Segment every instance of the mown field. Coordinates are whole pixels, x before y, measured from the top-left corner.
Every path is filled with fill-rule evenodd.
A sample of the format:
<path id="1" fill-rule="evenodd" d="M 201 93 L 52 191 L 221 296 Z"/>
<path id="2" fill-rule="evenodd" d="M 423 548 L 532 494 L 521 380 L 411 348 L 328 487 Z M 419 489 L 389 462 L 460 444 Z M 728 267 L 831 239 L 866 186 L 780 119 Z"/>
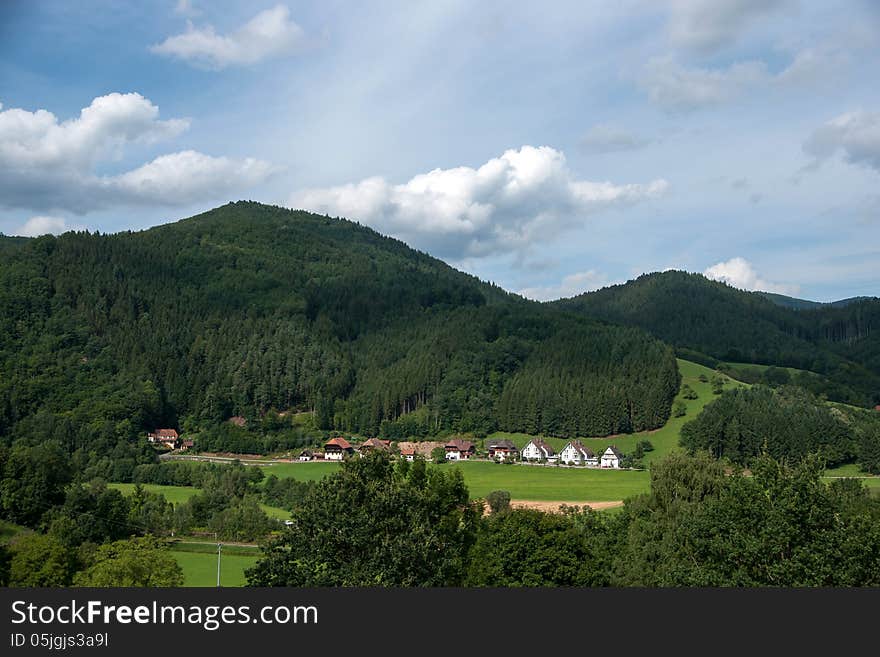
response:
<path id="1" fill-rule="evenodd" d="M 179 543 L 172 548 L 172 553 L 184 572 L 184 587 L 217 587 L 217 550 L 215 544 Z M 240 546 L 224 546 L 221 553 L 220 566 L 220 577 L 221 587 L 240 587 L 246 584 L 245 570 L 255 564 L 259 556 L 259 548 L 248 548 Z"/>

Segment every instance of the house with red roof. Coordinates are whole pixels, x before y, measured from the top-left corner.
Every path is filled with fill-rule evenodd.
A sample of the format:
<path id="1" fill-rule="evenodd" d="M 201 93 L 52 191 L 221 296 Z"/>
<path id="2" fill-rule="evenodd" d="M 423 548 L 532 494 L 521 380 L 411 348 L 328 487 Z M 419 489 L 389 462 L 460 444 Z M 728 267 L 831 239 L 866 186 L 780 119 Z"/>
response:
<path id="1" fill-rule="evenodd" d="M 354 453 L 354 449 L 348 441 L 341 437 L 336 437 L 329 440 L 324 446 L 325 460 L 340 461 Z"/>
<path id="2" fill-rule="evenodd" d="M 147 434 L 147 440 L 151 443 L 173 448 L 176 447 L 179 438 L 179 434 L 175 429 L 163 428 Z"/>
<path id="3" fill-rule="evenodd" d="M 476 454 L 476 448 L 474 443 L 470 441 L 459 439 L 452 439 L 444 445 L 447 460 L 466 460 Z"/>

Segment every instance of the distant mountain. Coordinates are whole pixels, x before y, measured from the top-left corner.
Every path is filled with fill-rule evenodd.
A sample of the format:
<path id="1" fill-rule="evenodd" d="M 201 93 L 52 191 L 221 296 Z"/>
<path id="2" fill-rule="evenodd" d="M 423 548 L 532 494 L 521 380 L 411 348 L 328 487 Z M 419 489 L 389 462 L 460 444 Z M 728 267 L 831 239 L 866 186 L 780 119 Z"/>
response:
<path id="1" fill-rule="evenodd" d="M 808 309 L 809 310 L 820 308 L 824 306 L 841 307 L 847 306 L 857 302 L 870 300 L 874 297 L 863 296 L 859 296 L 828 302 L 819 302 L 795 298 L 778 294 L 766 292 L 757 292 L 778 305 L 789 308 L 800 310 Z"/>
<path id="2" fill-rule="evenodd" d="M 679 381 L 673 350 L 641 330 L 609 326 L 519 298 L 354 222 L 241 201 L 181 221 L 144 231 L 102 235 L 84 232 L 11 241 L 0 263 L 0 443 L 12 437 L 58 439 L 72 451 L 92 449 L 95 440 L 132 440 L 144 430 L 162 426 L 196 428 L 215 425 L 236 414 L 258 420 L 269 410 L 315 410 L 319 427 L 367 433 L 434 433 L 445 430 L 487 432 L 500 428 L 563 435 L 600 435 L 662 426 L 668 416 Z M 117 480 L 118 475 L 96 469 L 94 475 Z"/>
<path id="3" fill-rule="evenodd" d="M 822 375 L 821 391 L 835 399 L 861 405 L 875 403 L 880 397 L 880 299 L 873 298 L 849 300 L 845 303 L 823 304 L 796 309 L 789 303 L 781 304 L 779 294 L 769 299 L 766 293 L 745 292 L 697 274 L 675 271 L 643 275 L 632 281 L 553 303 L 555 307 L 593 318 L 642 328 L 676 347 L 680 353 L 690 358 L 768 364 L 808 370 Z"/>

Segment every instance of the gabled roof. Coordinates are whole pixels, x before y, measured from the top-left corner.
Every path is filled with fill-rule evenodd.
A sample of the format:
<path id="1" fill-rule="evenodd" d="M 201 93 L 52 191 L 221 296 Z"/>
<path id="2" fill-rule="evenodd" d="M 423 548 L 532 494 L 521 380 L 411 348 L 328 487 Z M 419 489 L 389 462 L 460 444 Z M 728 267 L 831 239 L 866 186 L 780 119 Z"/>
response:
<path id="1" fill-rule="evenodd" d="M 534 445 L 541 450 L 548 456 L 555 455 L 555 450 L 547 443 L 540 439 L 532 439 L 525 445 L 523 449 L 524 449 L 530 444 Z"/>
<path id="2" fill-rule="evenodd" d="M 606 450 L 603 455 L 607 455 L 610 452 L 619 458 L 623 458 L 623 454 L 613 445 L 610 445 Z"/>
<path id="3" fill-rule="evenodd" d="M 336 437 L 329 440 L 325 444 L 325 450 L 327 446 L 336 446 L 344 450 L 349 450 L 353 449 L 350 443 L 345 439 L 341 437 Z"/>
<path id="4" fill-rule="evenodd" d="M 581 453 L 584 458 L 595 458 L 595 454 L 592 450 L 585 446 L 578 440 L 572 440 L 566 445 L 566 449 L 570 445 L 576 450 Z"/>
<path id="5" fill-rule="evenodd" d="M 452 439 L 445 444 L 445 448 L 459 451 L 464 452 L 470 451 L 476 448 L 473 442 L 460 439 Z"/>
<path id="6" fill-rule="evenodd" d="M 390 441 L 384 441 L 377 438 L 369 438 L 361 444 L 360 449 L 376 449 L 385 450 L 389 449 Z"/>

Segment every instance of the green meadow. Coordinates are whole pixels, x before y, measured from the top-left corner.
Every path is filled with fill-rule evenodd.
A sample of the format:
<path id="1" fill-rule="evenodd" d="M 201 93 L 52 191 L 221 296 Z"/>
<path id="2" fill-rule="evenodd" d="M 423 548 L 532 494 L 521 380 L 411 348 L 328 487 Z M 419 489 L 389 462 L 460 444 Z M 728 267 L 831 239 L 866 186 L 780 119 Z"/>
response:
<path id="1" fill-rule="evenodd" d="M 142 487 L 149 492 L 158 493 L 162 494 L 168 501 L 176 505 L 185 502 L 190 498 L 200 492 L 199 488 L 184 486 L 161 485 L 151 484 L 143 484 Z M 259 505 L 269 517 L 281 520 L 289 519 L 290 515 L 288 511 L 284 509 L 263 504 Z M 133 493 L 136 485 L 128 483 L 112 483 L 107 486 L 121 491 L 125 495 L 129 495 Z"/>
<path id="2" fill-rule="evenodd" d="M 172 553 L 184 572 L 184 587 L 217 587 L 217 551 L 216 544 L 178 543 L 172 549 Z M 245 570 L 255 564 L 260 554 L 258 548 L 243 548 L 239 546 L 224 546 L 221 552 L 220 565 L 220 577 L 221 587 L 243 587 L 246 583 Z"/>

